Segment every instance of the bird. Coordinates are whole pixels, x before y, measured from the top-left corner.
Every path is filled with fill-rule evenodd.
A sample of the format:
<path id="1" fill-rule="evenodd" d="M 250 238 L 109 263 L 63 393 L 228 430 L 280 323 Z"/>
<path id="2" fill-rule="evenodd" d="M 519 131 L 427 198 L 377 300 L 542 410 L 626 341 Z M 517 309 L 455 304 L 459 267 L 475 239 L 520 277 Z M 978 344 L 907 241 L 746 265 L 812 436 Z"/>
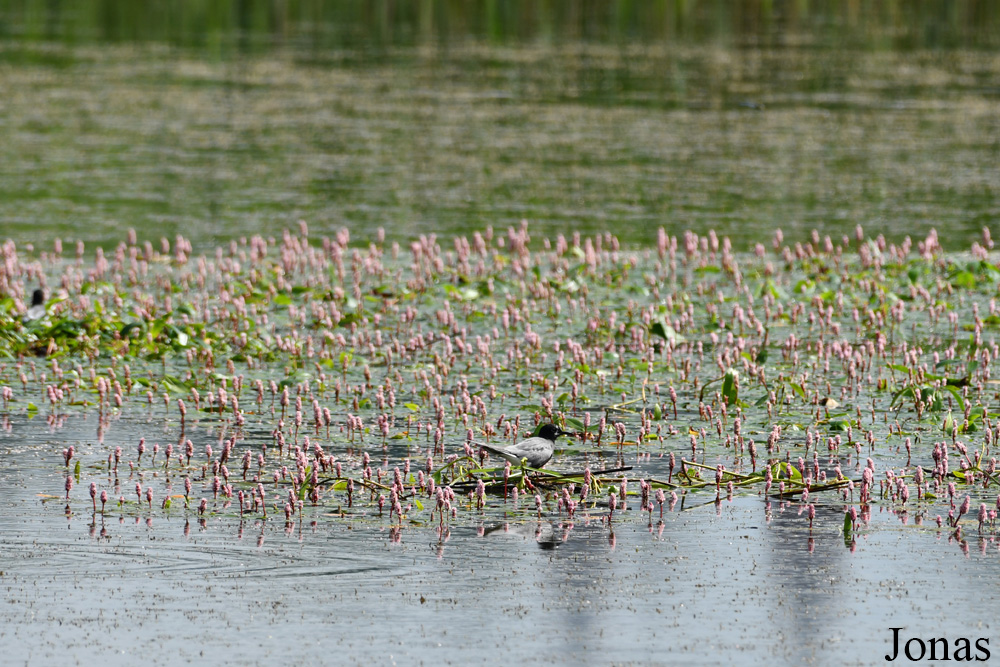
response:
<path id="1" fill-rule="evenodd" d="M 32 295 L 31 305 L 29 309 L 22 319 L 25 324 L 40 319 L 46 315 L 46 309 L 44 304 L 45 298 L 43 289 L 35 289 Z"/>
<path id="2" fill-rule="evenodd" d="M 538 435 L 526 439 L 510 446 L 501 448 L 477 442 L 480 448 L 518 465 L 524 459 L 530 468 L 541 468 L 553 457 L 555 441 L 561 435 L 572 435 L 572 433 L 561 429 L 553 424 L 545 424 L 538 430 Z"/>
<path id="3" fill-rule="evenodd" d="M 509 538 L 534 539 L 540 548 L 544 550 L 552 550 L 566 542 L 569 536 L 569 528 L 562 525 L 558 527 L 550 521 L 540 521 L 534 525 L 529 523 L 523 524 L 500 523 L 484 528 L 483 537 L 490 538 Z"/>

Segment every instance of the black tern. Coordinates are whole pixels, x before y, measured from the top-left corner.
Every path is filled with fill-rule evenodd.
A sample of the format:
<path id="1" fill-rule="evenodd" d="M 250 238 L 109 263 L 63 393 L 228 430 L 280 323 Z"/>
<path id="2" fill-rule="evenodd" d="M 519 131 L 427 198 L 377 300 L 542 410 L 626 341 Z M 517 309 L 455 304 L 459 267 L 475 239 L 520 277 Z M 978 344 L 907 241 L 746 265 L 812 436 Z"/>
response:
<path id="1" fill-rule="evenodd" d="M 25 323 L 40 319 L 46 315 L 46 309 L 44 304 L 45 298 L 43 289 L 37 289 L 33 292 L 31 304 L 29 309 L 21 320 Z"/>
<path id="2" fill-rule="evenodd" d="M 480 448 L 507 460 L 514 464 L 520 465 L 522 459 L 526 460 L 528 466 L 532 468 L 541 468 L 550 460 L 554 452 L 555 441 L 561 435 L 572 435 L 572 433 L 563 430 L 552 424 L 545 424 L 540 428 L 537 436 L 528 438 L 511 446 L 500 448 L 480 443 L 477 443 Z"/>

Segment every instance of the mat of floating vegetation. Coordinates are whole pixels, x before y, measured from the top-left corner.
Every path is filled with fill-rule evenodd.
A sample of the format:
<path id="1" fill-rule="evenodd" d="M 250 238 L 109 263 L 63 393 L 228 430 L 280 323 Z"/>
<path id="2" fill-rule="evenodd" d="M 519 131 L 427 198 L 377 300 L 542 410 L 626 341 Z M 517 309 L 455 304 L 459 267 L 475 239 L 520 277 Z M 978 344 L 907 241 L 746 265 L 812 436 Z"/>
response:
<path id="1" fill-rule="evenodd" d="M 786 244 L 781 234 L 745 253 L 713 234 L 660 235 L 649 247 L 623 248 L 612 234 L 533 239 L 527 225 L 443 242 L 431 235 L 403 244 L 374 239 L 312 238 L 304 226 L 277 239 L 249 238 L 198 256 L 183 238 L 139 241 L 134 233 L 113 249 L 24 251 L 7 241 L 0 271 L 0 424 L 7 433 L 87 423 L 93 440 L 84 447 L 52 452 L 53 484 L 36 492 L 65 512 L 253 516 L 295 522 L 307 512 L 324 521 L 379 521 L 397 528 L 495 518 L 596 517 L 603 521 L 654 521 L 664 512 L 754 495 L 769 513 L 773 504 L 799 506 L 802 525 L 811 527 L 817 504 L 844 512 L 843 537 L 849 544 L 877 506 L 916 526 L 928 519 L 954 536 L 994 534 L 1000 487 L 993 447 L 998 436 L 996 360 L 998 266 L 988 229 L 963 253 L 945 253 L 934 235 L 896 245 L 858 230 L 852 238 L 813 237 Z M 566 431 L 541 471 L 491 456 L 480 445 L 511 446 L 548 422 Z M 125 425 L 141 434 L 131 447 L 104 447 L 107 434 Z M 29 307 L 34 288 L 43 289 L 43 307 Z"/>

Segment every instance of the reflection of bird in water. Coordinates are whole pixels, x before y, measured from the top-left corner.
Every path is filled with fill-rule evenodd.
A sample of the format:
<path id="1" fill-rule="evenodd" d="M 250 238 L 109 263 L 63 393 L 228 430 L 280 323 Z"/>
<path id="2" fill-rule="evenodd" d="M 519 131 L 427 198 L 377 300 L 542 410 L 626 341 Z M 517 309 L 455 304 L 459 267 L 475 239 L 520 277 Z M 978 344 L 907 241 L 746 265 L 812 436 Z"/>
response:
<path id="1" fill-rule="evenodd" d="M 561 435 L 571 435 L 571 433 L 563 430 L 552 424 L 545 424 L 539 430 L 538 435 L 526 439 L 508 447 L 500 448 L 481 443 L 476 443 L 480 448 L 509 461 L 515 465 L 520 465 L 522 459 L 526 460 L 528 466 L 532 468 L 541 468 L 550 460 L 554 452 L 555 441 Z"/>
<path id="2" fill-rule="evenodd" d="M 483 532 L 483 537 L 519 537 L 523 539 L 534 539 L 540 548 L 544 550 L 555 549 L 568 539 L 570 527 L 566 526 L 557 526 L 550 522 L 539 522 L 535 524 L 514 524 L 504 523 L 485 528 Z"/>
<path id="3" fill-rule="evenodd" d="M 31 305 L 27 312 L 22 318 L 22 322 L 27 323 L 38 320 L 46 315 L 46 309 L 44 304 L 45 298 L 43 289 L 35 289 L 32 295 Z"/>

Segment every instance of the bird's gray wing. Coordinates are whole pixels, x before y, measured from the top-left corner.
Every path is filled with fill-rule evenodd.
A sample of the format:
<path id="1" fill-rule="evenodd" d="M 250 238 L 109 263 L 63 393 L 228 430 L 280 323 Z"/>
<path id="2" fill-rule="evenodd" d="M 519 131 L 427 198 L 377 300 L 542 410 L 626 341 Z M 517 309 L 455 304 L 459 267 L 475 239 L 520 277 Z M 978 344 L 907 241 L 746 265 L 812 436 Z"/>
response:
<path id="1" fill-rule="evenodd" d="M 507 449 L 507 452 L 518 457 L 518 461 L 522 458 L 527 458 L 530 464 L 534 467 L 539 467 L 549 460 L 553 453 L 554 443 L 542 438 L 529 438 L 529 439 L 515 445 Z"/>
<path id="2" fill-rule="evenodd" d="M 523 457 L 530 457 L 532 455 L 537 455 L 552 450 L 552 443 L 540 438 L 531 438 L 529 439 L 510 447 L 507 451 L 512 454 L 519 455 Z"/>

